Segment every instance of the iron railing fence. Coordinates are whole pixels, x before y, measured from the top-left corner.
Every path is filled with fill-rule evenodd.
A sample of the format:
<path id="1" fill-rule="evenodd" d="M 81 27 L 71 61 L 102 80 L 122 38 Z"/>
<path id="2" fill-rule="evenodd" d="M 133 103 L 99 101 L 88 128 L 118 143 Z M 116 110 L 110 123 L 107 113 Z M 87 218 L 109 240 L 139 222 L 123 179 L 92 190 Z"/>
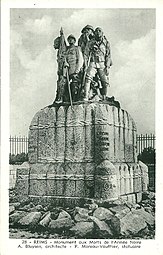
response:
<path id="1" fill-rule="evenodd" d="M 155 149 L 155 142 L 156 138 L 154 134 L 146 134 L 144 135 L 140 134 L 142 135 L 137 135 L 137 153 L 140 154 L 145 148 L 149 148 L 150 147 L 154 149 Z"/>
<path id="2" fill-rule="evenodd" d="M 10 146 L 10 154 L 14 154 L 15 155 L 23 153 L 26 153 L 27 155 L 28 151 L 28 137 L 15 137 L 17 136 L 13 137 L 10 136 L 9 140 Z"/>
<path id="3" fill-rule="evenodd" d="M 16 155 L 22 153 L 28 153 L 28 137 L 20 137 L 22 136 L 16 137 L 18 136 L 12 137 L 10 136 L 9 140 L 10 146 L 10 154 L 12 154 Z M 151 148 L 155 149 L 155 141 L 156 139 L 154 134 L 146 134 L 144 135 L 140 134 L 142 135 L 137 135 L 137 153 L 139 154 L 145 149 L 143 148 L 153 147 Z"/>

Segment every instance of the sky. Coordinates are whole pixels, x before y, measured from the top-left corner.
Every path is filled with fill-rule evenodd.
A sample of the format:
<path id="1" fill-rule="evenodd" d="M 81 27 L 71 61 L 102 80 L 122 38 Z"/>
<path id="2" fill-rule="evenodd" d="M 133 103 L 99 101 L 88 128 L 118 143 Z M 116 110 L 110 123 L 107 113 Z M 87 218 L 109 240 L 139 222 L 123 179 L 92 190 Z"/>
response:
<path id="1" fill-rule="evenodd" d="M 36 112 L 53 102 L 55 98 L 56 91 L 57 71 L 56 52 L 53 47 L 53 41 L 59 34 L 60 29 L 62 26 L 66 39 L 69 34 L 73 34 L 78 39 L 84 26 L 88 24 L 92 25 L 94 28 L 101 27 L 110 43 L 113 65 L 110 70 L 110 86 L 108 96 L 113 96 L 121 103 L 121 108 L 129 112 L 136 124 L 138 134 L 155 133 L 155 35 L 155 9 L 62 9 L 27 9 L 11 9 L 10 12 L 10 133 L 12 136 L 17 135 L 27 135 L 30 123 Z"/>

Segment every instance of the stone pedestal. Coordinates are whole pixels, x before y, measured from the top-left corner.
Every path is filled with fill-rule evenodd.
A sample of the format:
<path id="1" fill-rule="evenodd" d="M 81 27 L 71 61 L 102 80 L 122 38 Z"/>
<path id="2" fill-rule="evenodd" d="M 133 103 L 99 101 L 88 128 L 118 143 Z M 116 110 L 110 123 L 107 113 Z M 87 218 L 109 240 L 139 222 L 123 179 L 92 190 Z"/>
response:
<path id="1" fill-rule="evenodd" d="M 30 167 L 29 176 L 28 195 L 32 197 L 49 198 L 62 200 L 66 199 L 75 200 L 86 198 L 102 198 L 108 200 L 116 200 L 118 196 L 142 192 L 142 188 L 139 181 L 143 178 L 137 166 L 136 141 L 136 127 L 134 122 L 130 115 L 125 111 L 103 102 L 96 102 L 78 103 L 72 106 L 64 104 L 46 107 L 38 112 L 34 117 L 29 128 L 29 163 Z"/>

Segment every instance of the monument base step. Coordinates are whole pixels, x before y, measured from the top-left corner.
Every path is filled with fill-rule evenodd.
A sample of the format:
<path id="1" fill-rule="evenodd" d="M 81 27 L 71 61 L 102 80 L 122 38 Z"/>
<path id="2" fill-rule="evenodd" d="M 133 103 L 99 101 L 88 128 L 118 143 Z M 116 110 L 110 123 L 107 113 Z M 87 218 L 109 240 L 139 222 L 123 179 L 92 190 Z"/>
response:
<path id="1" fill-rule="evenodd" d="M 32 196 L 30 195 L 29 197 L 30 201 L 34 203 L 35 204 L 42 204 L 40 205 L 46 206 L 49 204 L 55 207 L 59 206 L 64 207 L 73 207 L 77 206 L 82 207 L 84 204 L 89 203 L 94 201 L 96 203 L 100 206 L 101 205 L 107 203 L 111 204 L 118 199 L 112 200 L 99 199 L 91 198 L 74 197 L 70 197 L 52 196 Z M 121 199 L 132 203 L 136 203 L 137 199 L 137 194 L 126 194 L 128 195 L 118 197 Z"/>

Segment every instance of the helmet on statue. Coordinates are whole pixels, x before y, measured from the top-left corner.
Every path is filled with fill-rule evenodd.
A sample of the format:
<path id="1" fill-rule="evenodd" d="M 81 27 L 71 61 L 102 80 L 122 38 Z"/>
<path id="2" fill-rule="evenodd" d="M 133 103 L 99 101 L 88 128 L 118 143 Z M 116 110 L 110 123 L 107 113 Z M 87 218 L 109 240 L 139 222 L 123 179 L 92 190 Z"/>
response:
<path id="1" fill-rule="evenodd" d="M 88 29 L 89 31 L 89 29 L 93 31 L 91 32 L 94 32 L 93 26 L 89 25 L 86 25 L 81 31 L 81 33 L 85 33 L 83 32 Z"/>
<path id="2" fill-rule="evenodd" d="M 76 43 L 76 39 L 74 35 L 70 34 L 67 39 L 69 42 L 69 39 L 73 38 L 75 41 Z"/>

